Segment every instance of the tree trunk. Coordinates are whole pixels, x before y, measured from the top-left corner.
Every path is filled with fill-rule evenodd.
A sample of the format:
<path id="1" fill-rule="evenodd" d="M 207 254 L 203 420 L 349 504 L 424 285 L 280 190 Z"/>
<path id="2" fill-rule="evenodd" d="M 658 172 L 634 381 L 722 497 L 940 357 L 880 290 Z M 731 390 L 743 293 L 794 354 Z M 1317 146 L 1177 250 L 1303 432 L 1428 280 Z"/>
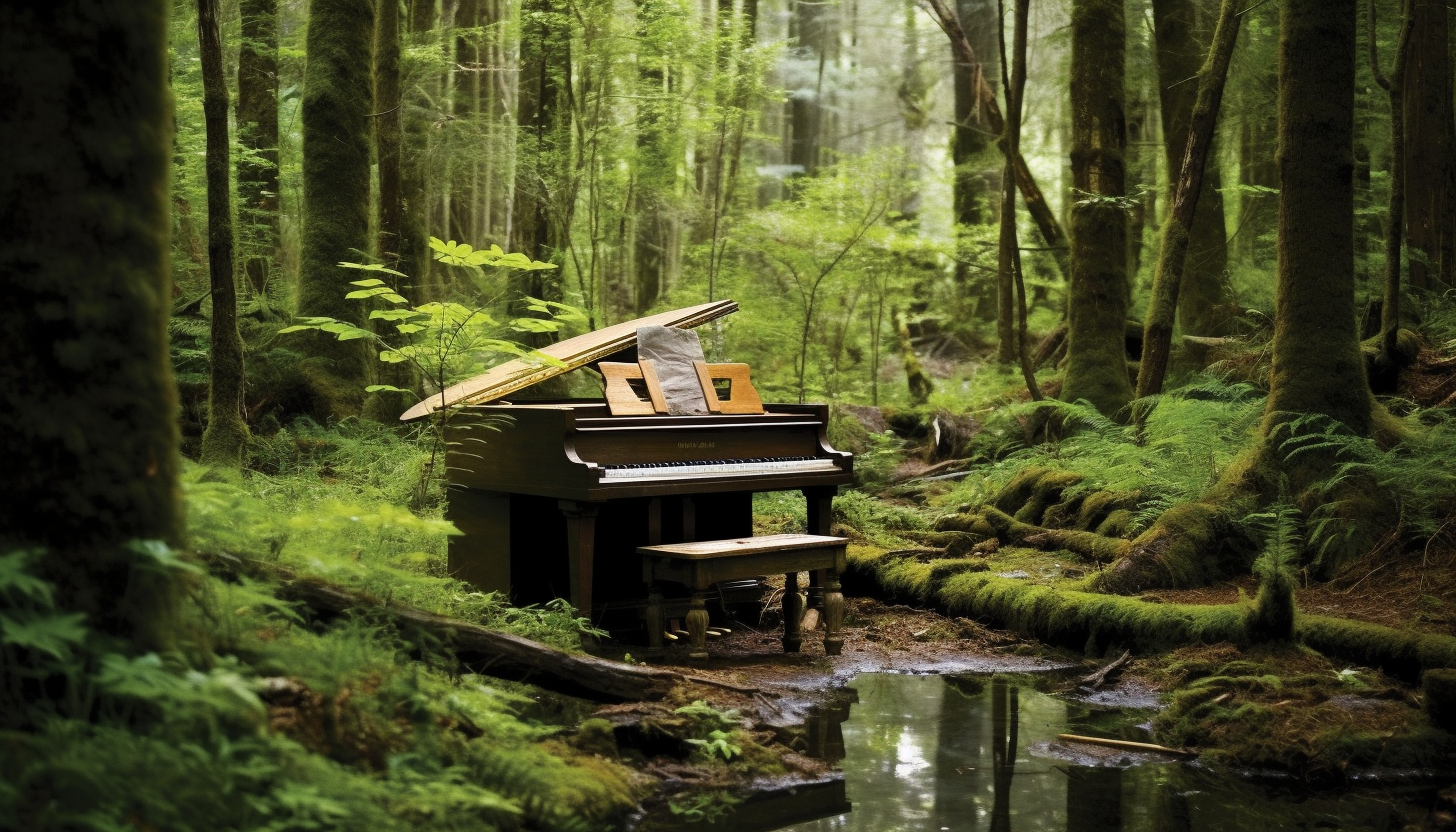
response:
<path id="1" fill-rule="evenodd" d="M 952 67 L 955 127 L 952 132 L 952 161 L 956 168 L 952 184 L 952 203 L 955 222 L 963 226 L 982 225 L 993 217 L 995 209 L 991 196 L 993 172 L 975 169 L 974 163 L 992 143 L 996 132 L 983 119 L 980 104 L 980 86 L 983 78 L 989 85 L 1000 73 L 1000 68 L 992 64 L 971 65 L 957 60 Z M 985 0 L 958 0 L 955 8 L 959 23 L 969 40 L 974 54 L 983 59 L 996 54 L 997 46 L 990 36 L 997 28 L 996 4 Z M 963 266 L 958 266 L 958 285 L 968 279 Z"/>
<path id="2" fill-rule="evenodd" d="M 0 240 L 0 274 L 5 275 L 6 302 L 0 308 L 0 427 L 7 439 L 6 475 L 0 479 L 0 547 L 7 551 L 44 546 L 40 576 L 56 585 L 58 605 L 86 615 L 85 626 L 126 639 L 139 651 L 165 651 L 176 641 L 175 618 L 179 596 L 173 577 L 138 540 L 179 544 L 182 530 L 177 474 L 176 394 L 168 356 L 166 330 L 170 304 L 168 183 L 173 112 L 168 79 L 167 3 L 155 0 L 108 4 L 60 0 L 10 12 L 0 34 L 0 143 L 6 158 L 0 169 L 0 212 L 6 228 Z"/>
<path id="3" fill-rule="evenodd" d="M 1184 161 L 1192 119 L 1199 89 L 1191 79 L 1198 76 L 1210 43 L 1206 25 L 1200 25 L 1197 5 L 1191 0 L 1153 0 L 1155 47 L 1163 125 L 1164 149 L 1170 184 L 1174 183 Z M 1201 191 L 1194 203 L 1198 206 L 1187 236 L 1178 315 L 1186 335 L 1216 335 L 1222 330 L 1221 310 L 1226 302 L 1227 246 L 1221 183 L 1216 151 L 1211 144 L 1205 156 L 1215 161 L 1201 172 Z M 1167 197 L 1171 206 L 1176 194 L 1174 184 Z"/>
<path id="4" fill-rule="evenodd" d="M 926 134 L 930 119 L 930 93 L 933 88 L 933 80 L 924 65 L 917 23 L 918 14 L 915 5 L 907 2 L 904 11 L 903 41 L 904 51 L 900 84 L 897 94 L 903 126 L 903 145 L 905 153 L 905 172 L 902 183 L 902 196 L 898 207 L 901 222 L 917 225 L 923 201 L 923 180 L 926 164 Z"/>
<path id="5" fill-rule="evenodd" d="M 1361 437 L 1370 434 L 1373 405 L 1355 327 L 1353 240 L 1353 148 L 1356 0 L 1284 0 L 1280 52 L 1280 185 L 1278 282 L 1270 391 L 1263 428 L 1266 443 L 1273 451 L 1297 417 L 1310 413 L 1328 417 Z M 1315 465 L 1290 471 L 1292 487 L 1297 494 L 1320 473 Z"/>
<path id="6" fill-rule="evenodd" d="M 1068 357 L 1061 398 L 1067 401 L 1086 399 L 1105 415 L 1113 415 L 1129 402 L 1133 393 L 1128 377 L 1125 341 L 1127 310 L 1127 218 L 1122 202 L 1124 195 L 1124 91 L 1125 19 L 1121 0 L 1075 0 L 1072 11 L 1071 89 L 1073 141 L 1071 157 L 1075 188 L 1081 193 L 1072 213 L 1071 283 L 1069 305 Z"/>
<path id="7" fill-rule="evenodd" d="M 825 76 L 835 56 L 838 40 L 838 7 L 814 0 L 793 0 L 790 36 L 798 60 L 812 66 L 812 86 L 792 91 L 787 106 L 790 125 L 789 164 L 801 168 L 803 175 L 813 176 L 821 165 L 821 147 L 827 110 L 825 103 Z"/>
<path id="8" fill-rule="evenodd" d="M 278 50 L 278 17 L 277 0 L 240 0 L 241 44 L 239 49 L 237 118 L 238 142 L 250 153 L 239 161 L 237 174 L 240 209 L 240 252 L 250 288 L 264 309 L 268 309 L 267 291 L 281 258 L 279 189 Z"/>
<path id="9" fill-rule="evenodd" d="M 1391 115 L 1390 130 L 1391 153 L 1390 188 L 1384 240 L 1385 267 L 1381 311 L 1381 347 L 1375 366 L 1376 386 L 1383 391 L 1393 391 L 1400 364 L 1397 346 L 1400 319 L 1401 277 L 1406 179 L 1406 154 L 1404 106 L 1404 84 L 1414 20 L 1412 15 L 1404 15 L 1391 74 L 1387 77 L 1380 69 L 1376 39 L 1376 0 L 1369 0 L 1367 7 L 1368 16 L 1367 39 L 1371 70 L 1377 82 L 1387 93 Z"/>
<path id="10" fill-rule="evenodd" d="M 428 224 L 429 176 L 428 156 L 434 141 L 433 119 L 434 105 L 427 91 L 427 83 L 433 68 L 428 60 L 409 59 L 407 54 L 402 65 L 401 113 L 404 136 L 401 144 L 399 270 L 412 278 L 415 292 L 406 296 L 418 301 L 437 300 L 439 293 L 434 283 L 427 241 L 431 231 Z M 435 21 L 433 0 L 413 0 L 409 20 L 411 44 L 419 48 L 427 47 L 432 38 Z"/>
<path id="11" fill-rule="evenodd" d="M 358 303 L 344 299 L 356 274 L 337 265 L 340 261 L 360 261 L 369 248 L 370 136 L 367 116 L 371 111 L 370 54 L 372 42 L 372 3 L 368 0 L 311 0 L 306 44 L 308 59 L 305 73 L 302 119 L 304 209 L 298 304 L 300 314 L 358 322 Z M 361 394 L 356 388 L 363 378 L 364 351 L 358 342 L 336 341 L 331 335 L 317 333 L 310 342 L 311 351 L 326 363 L 314 374 L 319 410 L 338 415 L 357 411 Z"/>
<path id="12" fill-rule="evenodd" d="M 1213 42 L 1206 61 L 1197 76 L 1196 100 L 1189 114 L 1184 153 L 1177 171 L 1172 208 L 1163 226 L 1158 265 L 1145 322 L 1141 361 L 1136 395 L 1140 398 L 1161 392 L 1170 352 L 1175 310 L 1179 308 L 1180 283 L 1191 282 L 1195 270 L 1186 269 L 1198 221 L 1198 207 L 1205 192 L 1207 164 L 1213 152 L 1214 137 L 1226 79 L 1241 20 L 1238 14 L 1238 0 L 1223 0 Z"/>
<path id="13" fill-rule="evenodd" d="M 1405 213 L 1410 253 L 1409 278 L 1411 287 L 1439 293 L 1456 285 L 1456 158 L 1456 124 L 1453 120 L 1453 77 L 1448 42 L 1448 10 L 1445 0 L 1411 0 L 1412 34 L 1404 80 L 1406 194 Z"/>
<path id="14" fill-rule="evenodd" d="M 1055 260 L 1064 275 L 1070 271 L 1065 234 L 1030 171 L 1024 158 L 1019 156 L 1012 159 L 1019 191 L 1047 247 L 1051 249 Z M 937 22 L 950 40 L 955 59 L 960 66 L 981 67 L 975 50 L 955 15 L 943 0 L 925 0 Z M 993 91 L 982 74 L 976 87 L 984 123 L 993 134 L 1000 135 L 1004 129 L 1004 119 Z M 1119 46 L 1119 55 L 1124 47 Z"/>
<path id="15" fill-rule="evenodd" d="M 1008 62 L 1005 47 L 1004 25 L 1001 39 L 1003 75 L 1007 104 L 1007 122 L 1003 139 L 1007 161 L 1003 177 L 1002 204 L 1000 215 L 1000 241 L 999 264 L 1001 292 L 1009 297 L 1014 286 L 1017 316 L 1014 329 L 1014 352 L 1032 401 L 1040 401 L 1042 396 L 1036 381 L 1027 343 L 1027 305 L 1016 225 L 1016 191 L 1011 160 L 1019 156 L 1022 108 L 1026 77 L 1026 58 L 1029 0 L 1016 0 L 1014 14 L 1013 43 L 1010 59 L 1011 70 L 1009 74 L 1004 70 Z"/>
<path id="16" fill-rule="evenodd" d="M 660 25 L 665 9 L 660 3 L 642 0 L 636 5 L 638 45 L 636 49 L 638 93 L 636 151 L 633 173 L 634 270 L 633 295 L 635 312 L 644 314 L 656 304 L 665 289 L 670 246 L 674 244 L 673 223 L 668 206 L 675 190 L 677 161 L 684 150 L 676 138 L 680 133 L 668 92 L 670 67 L 667 56 L 652 47 L 652 30 Z"/>
<path id="17" fill-rule="evenodd" d="M 243 344 L 238 330 L 230 178 L 230 144 L 228 128 L 228 94 L 217 17 L 217 0 L 198 0 L 198 31 L 203 84 L 203 106 L 205 119 L 209 273 L 211 301 L 210 370 L 208 421 L 201 442 L 202 462 L 239 469 L 249 432 L 244 417 L 244 367 Z"/>

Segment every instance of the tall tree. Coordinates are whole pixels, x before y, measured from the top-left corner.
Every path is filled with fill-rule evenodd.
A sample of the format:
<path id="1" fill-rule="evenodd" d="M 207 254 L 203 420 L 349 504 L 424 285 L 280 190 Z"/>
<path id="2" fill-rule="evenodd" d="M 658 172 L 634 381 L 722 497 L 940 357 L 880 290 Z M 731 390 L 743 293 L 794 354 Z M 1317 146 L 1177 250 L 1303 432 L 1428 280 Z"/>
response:
<path id="1" fill-rule="evenodd" d="M 1195 0 L 1153 0 L 1155 47 L 1163 128 L 1164 152 L 1170 183 L 1167 204 L 1172 207 L 1178 185 L 1176 178 L 1183 165 L 1199 89 L 1197 79 L 1209 49 L 1211 31 L 1206 21 L 1200 20 L 1199 7 Z M 1220 309 L 1226 301 L 1227 243 L 1219 165 L 1206 165 L 1200 174 L 1200 192 L 1192 204 L 1197 206 L 1188 234 L 1187 251 L 1180 283 L 1178 317 L 1186 334 L 1213 335 L 1221 328 Z M 1205 156 L 1217 160 L 1217 150 L 1211 145 Z"/>
<path id="2" fill-rule="evenodd" d="M 826 101 L 833 81 L 830 75 L 838 56 L 840 13 L 839 5 L 812 0 L 791 0 L 790 39 L 794 46 L 797 61 L 807 70 L 799 81 L 803 86 L 791 91 L 786 107 L 788 120 L 789 164 L 797 166 L 807 175 L 814 175 L 822 163 L 821 152 L 829 130 L 825 122 L 831 117 Z"/>
<path id="3" fill-rule="evenodd" d="M 1124 99 L 1125 20 L 1122 0 L 1074 0 L 1072 11 L 1071 97 L 1073 140 L 1071 159 L 1077 196 L 1071 219 L 1071 269 L 1067 365 L 1060 397 L 1067 401 L 1087 400 L 1107 416 L 1123 408 L 1132 398 L 1125 350 L 1128 295 L 1124 157 L 1125 140 Z"/>
<path id="4" fill-rule="evenodd" d="M 373 116 L 374 139 L 379 181 L 377 231 L 377 253 L 380 261 L 390 268 L 400 270 L 401 252 L 409 246 L 404 239 L 402 167 L 403 131 L 401 84 L 401 12 L 399 0 L 379 0 L 376 15 L 373 44 L 374 60 L 374 79 L 373 100 L 377 111 Z"/>
<path id="5" fill-rule="evenodd" d="M 1023 157 L 1012 158 L 1018 188 L 1029 213 L 1063 274 L 1069 273 L 1066 236 Z M 955 14 L 944 0 L 924 0 L 932 15 L 949 39 L 956 62 L 963 66 L 978 67 L 982 65 L 977 52 Z M 981 71 L 975 78 L 983 122 L 993 134 L 1000 135 L 1004 130 L 1004 120 L 994 92 Z"/>
<path id="6" fill-rule="evenodd" d="M 1281 18 L 1279 109 L 1279 154 L 1280 186 L 1278 278 L 1270 389 L 1263 429 L 1271 450 L 1294 420 L 1309 413 L 1324 416 L 1362 437 L 1371 434 L 1373 404 L 1355 325 L 1353 143 L 1357 0 L 1285 0 Z M 1323 471 L 1315 464 L 1290 470 L 1291 485 L 1298 493 Z"/>
<path id="7" fill-rule="evenodd" d="M 279 162 L 278 69 L 278 0 L 240 0 L 241 38 L 238 59 L 237 131 L 239 144 L 246 150 L 238 160 L 237 180 L 240 228 L 239 240 L 244 271 L 254 295 L 267 307 L 267 291 L 281 258 Z"/>
<path id="8" fill-rule="evenodd" d="M 344 298 L 353 275 L 337 265 L 341 261 L 359 261 L 369 248 L 370 134 L 368 119 L 372 102 L 369 57 L 373 38 L 373 3 L 369 0 L 310 0 L 306 44 L 307 54 L 302 107 L 302 136 L 304 207 L 298 307 L 302 315 L 358 320 L 357 304 Z M 335 414 L 358 408 L 359 394 L 354 388 L 363 377 L 364 352 L 359 343 L 338 340 L 318 332 L 312 336 L 311 352 L 326 362 L 315 379 L 321 408 Z"/>
<path id="9" fill-rule="evenodd" d="M 956 223 L 963 226 L 979 225 L 989 221 L 994 210 L 989 172 L 976 169 L 975 162 L 990 145 L 995 132 L 983 119 L 980 88 L 982 83 L 991 84 L 1001 71 L 996 65 L 984 63 L 970 65 L 957 60 L 952 66 L 954 128 L 952 132 L 952 159 L 955 169 L 952 190 L 953 213 Z M 960 26 L 970 40 L 973 53 L 984 62 L 997 54 L 997 46 L 990 35 L 997 31 L 996 12 L 997 4 L 988 0 L 957 0 L 955 10 Z M 958 266 L 958 276 L 966 269 Z"/>
<path id="10" fill-rule="evenodd" d="M 660 43 L 662 31 L 677 11 L 665 0 L 638 0 L 636 5 L 637 45 L 635 50 L 637 67 L 636 150 L 632 165 L 633 220 L 635 224 L 633 262 L 635 274 L 633 297 L 635 311 L 644 313 L 658 302 L 660 295 L 666 290 L 678 237 L 676 220 L 670 207 L 677 186 L 678 162 L 682 157 L 680 114 L 674 87 L 671 44 Z"/>
<path id="11" fill-rule="evenodd" d="M 1003 26 L 1001 41 L 1003 83 L 1006 91 L 1007 111 L 1006 129 L 1001 141 L 1005 144 L 1006 165 L 1003 174 L 1002 201 L 1000 223 L 999 280 L 998 294 L 1007 300 L 1011 299 L 1014 290 L 1016 313 L 1012 343 L 1008 346 L 1004 337 L 1001 346 L 1003 364 L 1007 362 L 1006 352 L 1014 352 L 1032 400 L 1039 401 L 1042 396 L 1036 380 L 1027 345 L 1027 304 L 1016 224 L 1016 186 L 1012 160 L 1020 155 L 1021 116 L 1026 77 L 1026 58 L 1029 0 L 1015 0 L 1012 46 L 1008 60 Z M 1010 317 L 1003 309 L 999 316 Z M 1004 22 L 1004 14 L 997 17 Z"/>
<path id="12" fill-rule="evenodd" d="M 412 297 L 422 300 L 434 299 L 432 264 L 426 243 L 431 231 L 428 225 L 429 205 L 429 158 L 433 145 L 435 131 L 431 129 L 435 107 L 427 88 L 435 73 L 429 60 L 411 56 L 424 52 L 432 38 L 436 20 L 434 0 L 410 0 L 408 21 L 410 44 L 416 48 L 402 57 L 400 104 L 404 136 L 401 143 L 399 270 L 413 278 L 416 291 Z"/>
<path id="13" fill-rule="evenodd" d="M 1214 136 L 1231 58 L 1237 39 L 1241 17 L 1238 13 L 1238 0 L 1223 0 L 1211 50 L 1197 77 L 1196 101 L 1189 116 L 1184 153 L 1176 170 L 1172 208 L 1163 226 L 1159 257 L 1144 327 L 1144 336 L 1137 391 L 1139 398 L 1160 392 L 1169 358 L 1174 318 L 1183 284 L 1192 283 L 1192 275 L 1187 267 L 1198 222 L 1198 208 L 1205 193 L 1209 159 L 1213 152 Z"/>
<path id="14" fill-rule="evenodd" d="M 1404 98 L 1404 80 L 1413 26 L 1413 15 L 1404 14 L 1391 74 L 1387 75 L 1381 70 L 1376 37 L 1376 1 L 1369 0 L 1367 7 L 1367 44 L 1371 71 L 1378 85 L 1386 91 L 1391 114 L 1390 127 L 1391 157 L 1389 177 L 1390 187 L 1386 220 L 1384 254 L 1385 261 L 1381 313 L 1381 346 L 1374 373 L 1378 389 L 1393 389 L 1394 374 L 1398 372 L 1397 343 L 1400 319 L 1401 284 L 1406 176 Z"/>
<path id="15" fill-rule="evenodd" d="M 167 83 L 167 8 L 163 0 L 105 3 L 60 0 L 10 8 L 0 29 L 0 144 L 6 151 L 0 170 L 0 273 L 5 275 L 6 301 L 0 308 L 0 427 L 7 437 L 6 477 L 0 478 L 0 548 L 46 547 L 41 574 L 58 586 L 58 601 L 87 616 L 87 625 L 131 640 L 141 650 L 166 649 L 172 642 L 177 595 L 146 540 L 177 544 L 182 533 L 177 478 L 176 398 L 165 335 L 170 304 L 168 179 L 172 109 Z"/>
<path id="16" fill-rule="evenodd" d="M 1411 258 L 1409 278 L 1411 287 L 1439 292 L 1456 286 L 1456 154 L 1456 124 L 1453 120 L 1453 76 L 1448 41 L 1448 10 L 1446 0 L 1412 0 L 1410 53 L 1403 78 L 1406 187 L 1405 213 Z"/>
<path id="17" fill-rule="evenodd" d="M 211 308 L 209 364 L 210 370 L 208 421 L 201 441 L 201 457 L 204 462 L 239 468 L 249 431 L 243 416 L 244 391 L 244 365 L 243 346 L 238 327 L 230 175 L 230 142 L 228 126 L 228 95 L 217 16 L 217 0 L 198 0 L 198 31 L 204 91 L 203 104 L 205 118 L 208 219 L 208 244 Z"/>

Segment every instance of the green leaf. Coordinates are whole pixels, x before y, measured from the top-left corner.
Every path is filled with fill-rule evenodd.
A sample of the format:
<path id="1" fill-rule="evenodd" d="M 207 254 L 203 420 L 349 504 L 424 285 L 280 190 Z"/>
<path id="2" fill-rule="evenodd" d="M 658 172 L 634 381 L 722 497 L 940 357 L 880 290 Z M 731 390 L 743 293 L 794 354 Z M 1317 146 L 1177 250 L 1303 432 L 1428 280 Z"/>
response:
<path id="1" fill-rule="evenodd" d="M 389 321 L 399 321 L 421 316 L 423 313 L 414 310 L 406 309 L 382 309 L 382 310 L 372 310 L 368 318 L 373 319 Z"/>
<path id="2" fill-rule="evenodd" d="M 372 334 L 366 330 L 356 328 L 345 332 L 338 333 L 336 336 L 337 340 L 344 341 L 356 340 L 369 337 Z"/>
<path id="3" fill-rule="evenodd" d="M 516 318 L 511 323 L 511 328 L 519 332 L 538 333 L 554 332 L 559 330 L 561 325 L 558 321 L 534 318 Z"/>
<path id="4" fill-rule="evenodd" d="M 409 360 L 408 356 L 397 350 L 387 350 L 380 353 L 379 358 L 382 362 L 395 364 L 399 363 L 403 363 Z"/>
<path id="5" fill-rule="evenodd" d="M 379 264 L 361 264 L 345 262 L 341 262 L 336 265 L 342 267 L 368 271 L 381 272 L 401 277 L 407 277 L 407 275 Z"/>
<path id="6" fill-rule="evenodd" d="M 345 295 L 345 299 L 362 299 L 385 295 L 391 295 L 397 297 L 388 286 L 382 286 L 367 289 L 363 289 L 350 292 Z"/>
<path id="7" fill-rule="evenodd" d="M 384 286 L 386 285 L 383 280 L 376 278 L 370 278 L 356 281 L 350 281 L 350 285 L 365 287 L 373 287 Z"/>
<path id="8" fill-rule="evenodd" d="M 87 633 L 84 623 L 85 615 L 81 613 L 67 613 L 63 614 L 26 615 L 23 619 L 0 615 L 0 642 L 49 654 L 62 660 L 68 656 L 72 648 L 82 643 Z"/>
<path id="9" fill-rule="evenodd" d="M 411 334 L 415 332 L 423 331 L 426 327 L 422 325 L 414 323 L 405 323 L 401 324 L 398 324 L 396 328 L 402 334 Z"/>
<path id="10" fill-rule="evenodd" d="M 409 302 L 406 298 L 394 292 L 389 292 L 387 293 L 382 293 L 381 296 L 384 300 L 399 304 L 403 304 Z"/>
<path id="11" fill-rule="evenodd" d="M 366 385 L 365 391 L 369 393 L 380 392 L 409 393 L 410 391 L 391 385 L 385 384 Z"/>

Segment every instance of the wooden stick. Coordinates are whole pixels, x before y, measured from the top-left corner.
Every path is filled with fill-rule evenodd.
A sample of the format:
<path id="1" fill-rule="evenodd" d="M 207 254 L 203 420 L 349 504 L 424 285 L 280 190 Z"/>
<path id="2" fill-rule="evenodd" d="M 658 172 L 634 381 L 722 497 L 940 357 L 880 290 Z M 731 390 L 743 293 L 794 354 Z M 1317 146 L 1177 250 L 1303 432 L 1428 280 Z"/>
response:
<path id="1" fill-rule="evenodd" d="M 1058 734 L 1057 739 L 1064 742 L 1075 742 L 1130 750 L 1165 753 L 1181 756 L 1197 756 L 1197 752 L 1184 749 L 1175 749 L 1155 744 L 1069 734 Z"/>

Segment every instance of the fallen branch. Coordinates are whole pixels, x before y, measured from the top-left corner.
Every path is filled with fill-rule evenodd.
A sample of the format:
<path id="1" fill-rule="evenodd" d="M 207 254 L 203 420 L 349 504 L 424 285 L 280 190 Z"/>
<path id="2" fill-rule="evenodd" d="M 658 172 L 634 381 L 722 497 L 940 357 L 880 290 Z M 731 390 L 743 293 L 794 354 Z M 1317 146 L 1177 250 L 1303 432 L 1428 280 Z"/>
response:
<path id="1" fill-rule="evenodd" d="M 1099 670 L 1078 680 L 1078 686 L 1096 690 L 1104 684 L 1108 677 L 1130 661 L 1130 650 L 1125 650 L 1121 656 L 1103 667 Z"/>
<path id="2" fill-rule="evenodd" d="M 1163 753 L 1187 757 L 1197 756 L 1197 752 L 1184 749 L 1176 749 L 1155 744 L 1069 734 L 1058 734 L 1057 741 L 1081 743 L 1137 751 Z"/>
<path id="3" fill-rule="evenodd" d="M 683 677 L 666 670 L 641 667 L 589 656 L 572 654 L 524 638 L 399 604 L 383 601 L 368 595 L 312 579 L 295 577 L 282 583 L 278 591 L 279 598 L 300 602 L 317 612 L 338 613 L 362 608 L 380 610 L 396 621 L 415 626 L 436 637 L 453 650 L 462 663 L 474 671 L 497 678 L 525 681 L 547 690 L 597 701 L 629 701 L 662 699 Z"/>

